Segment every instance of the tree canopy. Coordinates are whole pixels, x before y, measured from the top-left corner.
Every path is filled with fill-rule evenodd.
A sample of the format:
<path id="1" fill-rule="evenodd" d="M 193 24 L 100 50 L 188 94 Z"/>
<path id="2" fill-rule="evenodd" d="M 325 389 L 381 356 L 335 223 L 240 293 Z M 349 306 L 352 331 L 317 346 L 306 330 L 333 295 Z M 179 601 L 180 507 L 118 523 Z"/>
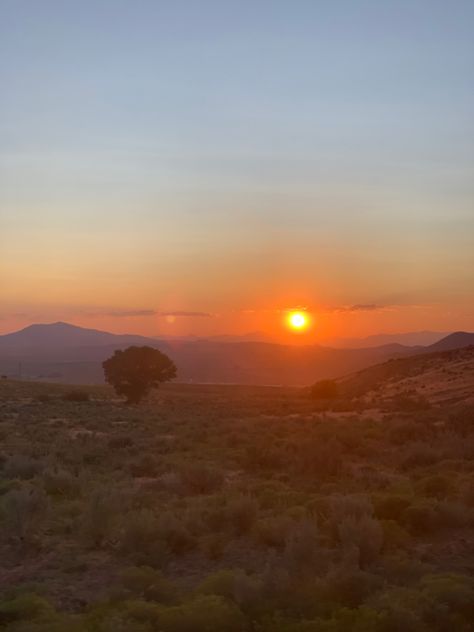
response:
<path id="1" fill-rule="evenodd" d="M 112 385 L 118 395 L 125 396 L 129 404 L 139 403 L 154 388 L 159 387 L 160 383 L 171 380 L 177 376 L 176 366 L 168 356 L 158 350 L 148 346 L 132 346 L 124 350 L 118 350 L 109 358 L 103 362 L 103 366 L 106 382 Z"/>

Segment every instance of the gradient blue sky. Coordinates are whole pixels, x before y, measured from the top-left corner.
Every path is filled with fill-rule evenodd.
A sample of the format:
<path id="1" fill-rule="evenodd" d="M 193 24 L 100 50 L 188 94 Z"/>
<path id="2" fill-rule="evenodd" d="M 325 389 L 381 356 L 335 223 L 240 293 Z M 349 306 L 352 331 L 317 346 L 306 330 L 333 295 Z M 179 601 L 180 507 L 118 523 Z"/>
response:
<path id="1" fill-rule="evenodd" d="M 473 1 L 256 1 L 46 0 L 0 0 L 0 331 L 35 320 L 65 319 L 121 330 L 211 333 L 277 326 L 270 315 L 292 305 L 304 305 L 317 314 L 327 333 L 362 334 L 382 329 L 474 328 L 474 46 L 473 41 L 474 5 Z M 209 313 L 211 317 L 179 316 L 171 322 L 159 314 L 172 311 Z M 354 305 L 377 305 L 377 309 L 351 310 Z M 147 309 L 151 315 L 130 315 Z"/>

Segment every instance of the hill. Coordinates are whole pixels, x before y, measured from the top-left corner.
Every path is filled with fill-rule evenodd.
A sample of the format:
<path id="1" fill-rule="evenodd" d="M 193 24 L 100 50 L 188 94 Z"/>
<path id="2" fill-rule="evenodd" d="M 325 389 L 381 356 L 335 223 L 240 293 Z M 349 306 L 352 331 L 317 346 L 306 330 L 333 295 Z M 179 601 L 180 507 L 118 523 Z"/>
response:
<path id="1" fill-rule="evenodd" d="M 426 348 L 429 351 L 442 351 L 461 348 L 469 346 L 474 344 L 474 333 L 460 332 L 455 332 L 445 337 L 433 344 Z"/>
<path id="2" fill-rule="evenodd" d="M 428 347 L 412 347 L 396 344 L 347 349 L 326 347 L 318 345 L 297 346 L 255 341 L 233 341 L 214 339 L 157 339 L 134 335 L 118 335 L 107 332 L 79 327 L 66 323 L 32 325 L 20 331 L 0 336 L 0 373 L 30 379 L 43 379 L 61 382 L 98 384 L 103 383 L 102 362 L 116 350 L 132 345 L 148 345 L 159 349 L 171 357 L 178 368 L 179 382 L 210 383 L 227 383 L 300 386 L 310 384 L 319 379 L 340 377 L 393 358 L 459 347 L 474 341 L 474 334 L 462 333 L 453 334 Z"/>
<path id="3" fill-rule="evenodd" d="M 474 404 L 474 346 L 442 351 L 395 359 L 371 367 L 339 380 L 340 391 L 350 397 L 363 397 L 366 402 L 379 403 L 388 399 L 406 397 L 415 401 L 421 398 L 429 404 L 438 406 L 449 404 Z"/>
<path id="4" fill-rule="evenodd" d="M 101 363 L 115 351 L 133 344 L 154 346 L 171 357 L 177 366 L 179 380 L 183 382 L 304 385 L 324 377 L 337 377 L 401 354 L 412 353 L 417 349 L 394 344 L 365 349 L 332 349 L 316 345 L 308 346 L 294 346 L 252 341 L 230 342 L 217 340 L 161 340 L 131 335 L 117 335 L 106 332 L 81 328 L 65 323 L 55 323 L 44 325 L 34 325 L 15 333 L 0 336 L 0 372 L 13 376 L 21 374 L 22 378 L 56 380 L 60 382 L 79 383 L 103 383 Z"/>

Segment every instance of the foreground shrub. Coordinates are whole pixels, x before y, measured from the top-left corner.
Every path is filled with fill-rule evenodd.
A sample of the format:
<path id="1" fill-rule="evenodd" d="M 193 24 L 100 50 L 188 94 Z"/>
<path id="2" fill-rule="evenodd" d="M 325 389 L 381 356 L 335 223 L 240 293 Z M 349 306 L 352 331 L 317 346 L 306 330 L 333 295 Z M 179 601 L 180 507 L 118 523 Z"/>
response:
<path id="1" fill-rule="evenodd" d="M 242 535 L 248 532 L 253 526 L 256 520 L 258 509 L 257 501 L 253 498 L 243 494 L 242 496 L 231 498 L 228 503 L 226 509 L 226 518 L 233 529 L 238 535 Z"/>
<path id="2" fill-rule="evenodd" d="M 423 494 L 430 497 L 441 499 L 447 498 L 455 493 L 455 486 L 452 480 L 448 475 L 440 474 L 434 474 L 430 476 L 422 478 L 417 484 L 417 489 Z"/>
<path id="3" fill-rule="evenodd" d="M 436 509 L 436 503 L 427 499 L 416 501 L 403 511 L 402 521 L 413 535 L 423 535 L 435 531 L 439 526 L 438 515 Z"/>
<path id="4" fill-rule="evenodd" d="M 80 522 L 80 530 L 83 538 L 89 546 L 97 547 L 101 547 L 111 535 L 116 522 L 120 504 L 118 499 L 105 490 L 98 490 L 93 493 L 89 499 Z"/>
<path id="5" fill-rule="evenodd" d="M 158 571 L 148 566 L 143 566 L 139 567 L 131 567 L 123 571 L 121 578 L 121 585 L 134 597 L 166 604 L 172 604 L 176 602 L 178 593 L 177 588 Z"/>
<path id="6" fill-rule="evenodd" d="M 33 593 L 25 593 L 0 602 L 0 626 L 11 624 L 18 622 L 38 620 L 40 621 L 51 620 L 55 614 L 53 607 L 43 598 Z"/>
<path id="7" fill-rule="evenodd" d="M 222 472 L 211 466 L 201 463 L 196 463 L 188 465 L 181 470 L 180 476 L 185 492 L 191 494 L 209 494 L 215 492 L 221 487 L 223 480 Z"/>
<path id="8" fill-rule="evenodd" d="M 308 571 L 317 572 L 320 568 L 322 564 L 322 554 L 319 542 L 319 536 L 317 526 L 315 522 L 311 520 L 303 520 L 292 527 L 287 537 L 285 545 L 285 558 L 289 569 L 293 572 L 299 572 Z"/>
<path id="9" fill-rule="evenodd" d="M 78 477 L 65 470 L 58 468 L 46 470 L 42 476 L 42 480 L 44 489 L 48 495 L 62 497 L 71 499 L 80 495 L 81 491 L 81 484 Z"/>
<path id="10" fill-rule="evenodd" d="M 283 549 L 290 533 L 293 522 L 289 517 L 282 515 L 265 518 L 260 520 L 256 524 L 255 529 L 257 540 L 262 544 L 268 547 L 273 547 L 279 549 Z"/>
<path id="11" fill-rule="evenodd" d="M 363 567 L 373 562 L 378 557 L 383 545 L 383 530 L 379 521 L 369 516 L 365 515 L 360 517 L 352 516 L 345 517 L 338 525 L 338 531 L 339 539 L 346 552 L 350 552 L 352 549 L 357 548 L 359 555 L 359 563 Z"/>
<path id="12" fill-rule="evenodd" d="M 35 477 L 39 473 L 41 472 L 43 465 L 39 460 L 23 455 L 16 455 L 7 459 L 4 464 L 3 473 L 6 478 L 25 480 L 29 480 Z"/>
<path id="13" fill-rule="evenodd" d="M 411 497 L 406 495 L 391 493 L 379 494 L 374 497 L 374 508 L 376 516 L 380 519 L 398 521 L 400 520 L 404 510 L 409 507 L 412 501 Z"/>
<path id="14" fill-rule="evenodd" d="M 9 535 L 22 541 L 28 541 L 41 528 L 43 519 L 46 515 L 49 506 L 45 494 L 41 491 L 35 488 L 21 488 L 12 490 L 3 497 L 2 508 L 6 530 Z"/>

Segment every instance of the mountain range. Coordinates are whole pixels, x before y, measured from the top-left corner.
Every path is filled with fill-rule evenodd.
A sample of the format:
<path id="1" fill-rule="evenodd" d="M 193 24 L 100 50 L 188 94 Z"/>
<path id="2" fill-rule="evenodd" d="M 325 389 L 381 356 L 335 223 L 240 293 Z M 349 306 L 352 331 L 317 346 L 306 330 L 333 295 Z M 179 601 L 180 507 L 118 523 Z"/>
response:
<path id="1" fill-rule="evenodd" d="M 27 379 L 41 379 L 69 383 L 100 383 L 104 380 L 101 363 L 116 350 L 132 345 L 148 345 L 159 349 L 171 357 L 178 367 L 178 378 L 181 382 L 304 385 L 325 378 L 335 378 L 392 358 L 459 348 L 474 345 L 474 333 L 455 332 L 428 346 L 410 346 L 393 343 L 363 348 L 334 348 L 317 345 L 295 346 L 249 340 L 231 341 L 227 339 L 158 339 L 135 335 L 119 335 L 60 322 L 49 324 L 35 324 L 16 332 L 0 336 L 0 372 L 5 375 Z"/>

